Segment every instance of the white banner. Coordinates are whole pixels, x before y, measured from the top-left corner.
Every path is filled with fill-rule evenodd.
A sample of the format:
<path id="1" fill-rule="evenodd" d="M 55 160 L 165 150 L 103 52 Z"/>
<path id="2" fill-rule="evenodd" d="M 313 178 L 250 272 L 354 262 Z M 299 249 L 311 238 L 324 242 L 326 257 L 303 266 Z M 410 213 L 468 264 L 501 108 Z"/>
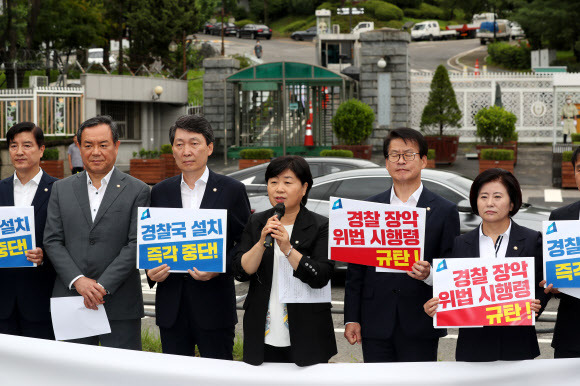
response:
<path id="1" fill-rule="evenodd" d="M 578 386 L 578 371 L 580 359 L 552 359 L 520 361 L 476 363 L 453 362 L 389 363 L 364 364 L 353 363 L 323 364 L 302 368 L 292 364 L 266 364 L 254 366 L 239 362 L 227 361 L 133 351 L 4 335 L 0 335 L 0 385 L 85 386 L 120 385 L 128 386 L 193 385 L 255 386 L 287 385 L 314 386 L 392 385 L 405 386 L 438 386 L 461 385 L 478 386 L 501 385 L 541 385 Z"/>

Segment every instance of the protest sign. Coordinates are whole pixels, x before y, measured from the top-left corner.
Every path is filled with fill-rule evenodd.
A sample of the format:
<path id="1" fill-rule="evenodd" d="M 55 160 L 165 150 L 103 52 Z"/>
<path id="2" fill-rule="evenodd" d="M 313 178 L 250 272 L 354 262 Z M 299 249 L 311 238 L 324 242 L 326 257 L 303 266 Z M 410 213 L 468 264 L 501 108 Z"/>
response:
<path id="1" fill-rule="evenodd" d="M 425 231 L 426 210 L 422 208 L 416 208 L 340 198 L 330 196 L 329 231 L 329 257 L 333 260 L 385 268 L 385 271 L 403 273 L 410 270 L 416 261 L 423 260 Z"/>
<path id="2" fill-rule="evenodd" d="M 226 258 L 225 260 L 227 232 L 227 211 L 220 209 L 149 208 L 140 207 L 138 211 L 139 215 L 137 235 L 138 241 L 137 268 L 144 269 L 150 269 L 166 263 L 170 268 L 170 272 L 186 272 L 194 267 L 201 271 L 208 272 L 225 272 Z"/>
<path id="3" fill-rule="evenodd" d="M 34 216 L 34 209 L 31 205 L 30 207 L 0 207 L 0 268 L 29 267 L 35 267 L 35 264 L 27 260 L 25 255 L 25 251 L 35 249 L 36 247 Z"/>
<path id="4" fill-rule="evenodd" d="M 552 284 L 556 288 L 580 288 L 580 221 L 576 220 L 574 221 L 543 221 L 543 248 L 544 270 L 544 277 L 547 281 L 547 284 Z"/>
<path id="5" fill-rule="evenodd" d="M 507 326 L 526 325 L 535 325 L 535 319 L 530 302 L 535 298 L 534 273 L 534 259 L 530 257 L 508 258 L 477 258 L 433 259 L 433 265 L 434 273 L 433 296 L 439 298 L 439 304 L 434 320 L 434 326 L 439 328 L 454 327 Z"/>

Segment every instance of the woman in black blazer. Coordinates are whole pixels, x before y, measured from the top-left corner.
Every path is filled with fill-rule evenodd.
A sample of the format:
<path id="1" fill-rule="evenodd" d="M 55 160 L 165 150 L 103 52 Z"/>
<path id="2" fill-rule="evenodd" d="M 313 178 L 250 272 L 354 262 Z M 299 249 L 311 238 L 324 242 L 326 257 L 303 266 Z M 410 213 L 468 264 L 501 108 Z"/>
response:
<path id="1" fill-rule="evenodd" d="M 483 255 L 490 258 L 496 257 L 501 258 L 535 256 L 535 283 L 540 283 L 543 275 L 541 233 L 518 225 L 511 218 L 521 208 L 522 200 L 520 185 L 512 173 L 502 169 L 488 169 L 477 176 L 472 185 L 470 193 L 470 201 L 473 212 L 482 218 L 482 224 L 475 229 L 456 238 L 454 244 L 451 258 L 479 257 Z M 479 328 L 459 328 L 456 351 L 456 361 L 478 362 L 501 360 L 516 360 L 533 359 L 540 354 L 536 333 L 534 326 L 492 326 Z M 537 299 L 530 306 L 537 314 L 546 304 L 549 299 L 538 285 L 535 291 Z M 438 298 L 436 297 L 427 302 L 424 307 L 427 314 L 432 316 L 437 312 Z"/>
<path id="2" fill-rule="evenodd" d="M 278 299 L 278 264 L 290 264 L 294 277 L 312 288 L 323 288 L 329 283 L 334 267 L 333 261 L 328 260 L 328 219 L 304 208 L 312 183 L 312 176 L 307 162 L 300 156 L 277 157 L 270 163 L 265 174 L 269 199 L 273 206 L 281 203 L 285 204 L 285 214 L 278 220 L 274 208 L 251 216 L 245 229 L 233 263 L 234 276 L 239 281 L 250 281 L 249 291 L 243 307 L 245 311 L 243 323 L 244 337 L 244 361 L 249 364 L 258 365 L 264 362 L 286 362 L 304 366 L 327 362 L 337 351 L 330 303 L 280 303 Z M 267 248 L 263 244 L 270 233 L 274 240 L 273 247 Z"/>

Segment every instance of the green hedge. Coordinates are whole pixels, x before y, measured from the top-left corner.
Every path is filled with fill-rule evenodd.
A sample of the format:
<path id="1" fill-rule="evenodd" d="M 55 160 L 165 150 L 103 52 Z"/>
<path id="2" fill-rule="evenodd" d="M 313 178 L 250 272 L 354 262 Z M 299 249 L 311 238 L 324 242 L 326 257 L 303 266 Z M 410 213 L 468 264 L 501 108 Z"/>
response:
<path id="1" fill-rule="evenodd" d="M 239 154 L 242 159 L 269 159 L 273 158 L 274 154 L 274 153 L 272 149 L 258 148 L 255 149 L 245 149 L 241 150 Z"/>
<path id="2" fill-rule="evenodd" d="M 255 22 L 249 19 L 245 19 L 243 20 L 237 21 L 234 23 L 236 27 L 241 28 L 248 24 L 254 24 Z"/>
<path id="3" fill-rule="evenodd" d="M 161 154 L 159 150 L 146 150 L 143 148 L 138 152 L 133 152 L 133 158 L 150 159 L 156 159 L 160 158 L 160 154 Z"/>
<path id="4" fill-rule="evenodd" d="M 436 154 L 435 149 L 429 149 L 427 155 L 427 159 L 430 160 L 434 160 L 436 158 Z"/>
<path id="5" fill-rule="evenodd" d="M 571 162 L 572 160 L 573 151 L 564 151 L 562 154 L 562 162 Z"/>
<path id="6" fill-rule="evenodd" d="M 44 151 L 42 158 L 42 160 L 58 160 L 59 158 L 59 152 L 58 148 L 46 148 Z"/>
<path id="7" fill-rule="evenodd" d="M 574 142 L 580 142 L 580 133 L 572 133 L 571 136 L 571 141 Z"/>
<path id="8" fill-rule="evenodd" d="M 172 145 L 168 144 L 163 144 L 165 145 L 161 145 L 160 152 L 160 154 L 172 154 Z"/>
<path id="9" fill-rule="evenodd" d="M 508 69 L 517 70 L 527 70 L 531 68 L 531 49 L 523 42 L 516 46 L 510 44 L 505 42 L 497 42 L 488 45 L 488 53 L 493 63 L 500 65 Z"/>
<path id="10" fill-rule="evenodd" d="M 388 3 L 378 0 L 370 0 L 366 2 L 359 5 L 364 8 L 366 13 L 382 21 L 396 20 L 400 20 L 404 17 L 404 12 L 398 7 L 392 4 Z"/>
<path id="11" fill-rule="evenodd" d="M 371 135 L 375 118 L 374 112 L 371 107 L 357 99 L 350 99 L 340 104 L 334 116 L 331 121 L 332 123 L 333 131 L 342 143 L 349 145 L 360 145 Z"/>
<path id="12" fill-rule="evenodd" d="M 350 150 L 323 150 L 319 153 L 321 157 L 338 157 L 353 158 L 354 156 L 353 152 Z"/>
<path id="13" fill-rule="evenodd" d="M 403 10 L 405 17 L 420 19 L 435 19 L 442 20 L 446 19 L 445 11 L 442 9 L 433 5 L 425 3 L 423 3 L 417 8 L 407 8 Z"/>
<path id="14" fill-rule="evenodd" d="M 481 160 L 495 160 L 499 161 L 504 160 L 514 160 L 514 151 L 505 149 L 481 149 Z"/>

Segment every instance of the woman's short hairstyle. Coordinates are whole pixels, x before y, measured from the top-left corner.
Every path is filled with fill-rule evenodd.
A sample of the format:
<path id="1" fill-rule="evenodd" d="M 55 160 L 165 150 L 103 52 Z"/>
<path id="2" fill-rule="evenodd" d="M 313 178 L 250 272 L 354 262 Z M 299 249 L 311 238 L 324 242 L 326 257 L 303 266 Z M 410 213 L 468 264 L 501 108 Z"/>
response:
<path id="1" fill-rule="evenodd" d="M 503 184 L 507 191 L 513 207 L 509 214 L 510 217 L 514 216 L 519 210 L 522 204 L 522 195 L 520 185 L 518 181 L 512 173 L 506 170 L 499 168 L 492 168 L 484 171 L 476 177 L 472 184 L 470 192 L 470 202 L 473 212 L 477 215 L 479 215 L 477 206 L 478 196 L 481 189 L 486 183 L 497 181 Z"/>
<path id="2" fill-rule="evenodd" d="M 301 201 L 304 206 L 307 203 L 308 195 L 313 183 L 312 175 L 308 164 L 303 157 L 294 155 L 288 155 L 275 158 L 269 164 L 266 170 L 265 176 L 266 184 L 269 179 L 277 176 L 289 168 L 298 178 L 302 184 L 307 183 L 307 190 Z"/>

